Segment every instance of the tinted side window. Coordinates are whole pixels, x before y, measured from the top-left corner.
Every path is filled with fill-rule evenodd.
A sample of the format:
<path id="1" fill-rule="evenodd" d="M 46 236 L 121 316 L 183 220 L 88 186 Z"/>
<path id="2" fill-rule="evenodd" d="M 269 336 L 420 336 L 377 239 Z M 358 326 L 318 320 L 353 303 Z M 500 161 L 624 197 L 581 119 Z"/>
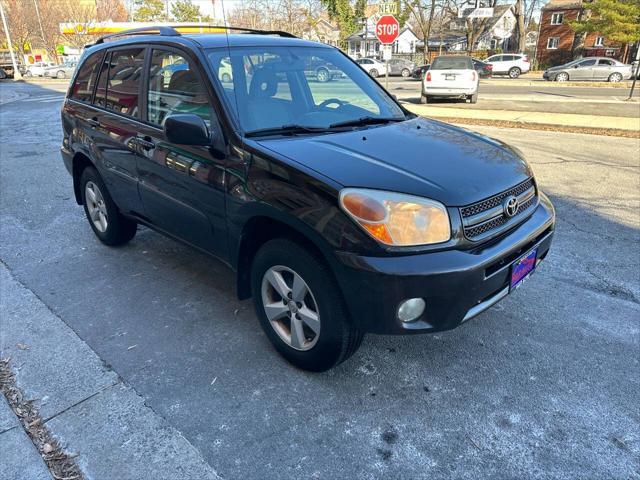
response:
<path id="1" fill-rule="evenodd" d="M 591 60 L 586 60 L 580 63 L 579 66 L 582 67 L 587 67 L 592 66 L 596 64 L 596 60 L 594 59 L 589 59 Z"/>
<path id="2" fill-rule="evenodd" d="M 598 65 L 613 66 L 614 64 L 614 62 L 610 60 L 601 59 L 598 61 Z"/>
<path id="3" fill-rule="evenodd" d="M 111 55 L 111 52 L 107 52 L 107 53 L 102 63 L 102 67 L 98 69 L 100 71 L 97 82 L 96 93 L 93 102 L 94 104 L 102 107 L 106 107 L 106 92 L 107 80 L 109 72 L 109 68 Z"/>
<path id="4" fill-rule="evenodd" d="M 71 98 L 81 101 L 90 102 L 99 66 L 104 52 L 100 51 L 90 55 L 83 64 L 79 71 L 71 91 Z"/>
<path id="5" fill-rule="evenodd" d="M 134 48 L 132 49 L 112 51 L 109 67 L 106 98 L 106 108 L 124 114 L 135 117 L 138 116 L 139 94 L 140 81 L 143 69 L 145 48 Z"/>
<path id="6" fill-rule="evenodd" d="M 169 113 L 192 113 L 198 115 L 210 125 L 212 114 L 212 108 L 209 103 L 207 90 L 192 67 L 184 57 L 171 51 L 153 50 L 150 69 L 147 110 L 148 121 L 160 125 Z M 223 71 L 220 75 L 228 74 L 232 81 L 232 73 L 229 67 L 229 71 Z"/>

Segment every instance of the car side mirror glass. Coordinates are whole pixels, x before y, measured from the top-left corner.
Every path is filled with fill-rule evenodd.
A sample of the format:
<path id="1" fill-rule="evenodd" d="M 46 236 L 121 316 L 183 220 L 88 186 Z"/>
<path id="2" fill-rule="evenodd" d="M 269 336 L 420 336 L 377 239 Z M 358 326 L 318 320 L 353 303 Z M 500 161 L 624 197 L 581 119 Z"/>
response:
<path id="1" fill-rule="evenodd" d="M 184 113 L 170 115 L 165 118 L 163 128 L 166 137 L 169 142 L 182 145 L 190 145 L 209 146 L 212 142 L 212 136 L 203 119 L 199 115 Z"/>

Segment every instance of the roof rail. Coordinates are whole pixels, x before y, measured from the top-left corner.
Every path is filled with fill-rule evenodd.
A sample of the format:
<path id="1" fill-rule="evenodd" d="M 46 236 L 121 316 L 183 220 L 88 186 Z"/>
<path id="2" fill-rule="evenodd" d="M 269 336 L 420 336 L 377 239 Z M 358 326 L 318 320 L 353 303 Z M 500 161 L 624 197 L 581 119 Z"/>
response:
<path id="1" fill-rule="evenodd" d="M 218 25 L 186 24 L 176 25 L 172 28 L 176 29 L 189 28 L 202 28 L 213 29 L 230 30 L 261 35 L 275 35 L 288 38 L 299 38 L 294 35 L 288 32 L 279 30 L 262 30 L 240 27 L 224 26 Z"/>
<path id="2" fill-rule="evenodd" d="M 150 26 L 127 30 L 103 36 L 98 39 L 93 45 L 105 43 L 105 41 L 125 36 L 138 35 L 144 35 L 157 34 L 163 36 L 178 36 L 182 35 L 173 27 L 169 26 Z"/>

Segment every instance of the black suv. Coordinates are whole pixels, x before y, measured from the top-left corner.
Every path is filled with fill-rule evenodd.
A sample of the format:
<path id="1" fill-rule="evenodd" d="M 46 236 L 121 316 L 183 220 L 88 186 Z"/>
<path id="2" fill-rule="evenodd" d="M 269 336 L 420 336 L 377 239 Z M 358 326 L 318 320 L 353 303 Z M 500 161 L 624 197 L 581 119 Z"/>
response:
<path id="1" fill-rule="evenodd" d="M 337 49 L 277 32 L 183 35 L 169 26 L 108 37 L 86 49 L 64 102 L 62 156 L 73 180 L 76 201 L 83 205 L 90 225 L 97 237 L 106 245 L 119 245 L 132 240 L 140 223 L 215 256 L 235 269 L 239 298 L 252 297 L 264 331 L 281 355 L 303 369 L 323 371 L 339 363 L 359 349 L 364 333 L 407 334 L 441 331 L 454 328 L 495 304 L 522 283 L 548 253 L 554 229 L 555 213 L 550 201 L 539 190 L 529 166 L 517 151 L 496 140 L 411 114 L 355 63 Z M 341 72 L 333 82 L 317 82 L 305 74 L 308 65 L 322 60 Z"/>

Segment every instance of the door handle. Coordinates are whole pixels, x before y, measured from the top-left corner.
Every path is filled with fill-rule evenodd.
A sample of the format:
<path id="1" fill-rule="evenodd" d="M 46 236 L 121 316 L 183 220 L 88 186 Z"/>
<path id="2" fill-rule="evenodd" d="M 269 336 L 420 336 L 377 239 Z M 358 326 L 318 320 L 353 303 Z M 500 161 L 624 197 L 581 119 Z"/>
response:
<path id="1" fill-rule="evenodd" d="M 96 128 L 101 126 L 100 123 L 97 119 L 97 117 L 92 117 L 94 118 L 86 119 L 87 124 L 91 127 L 94 128 Z"/>
<path id="2" fill-rule="evenodd" d="M 142 147 L 143 149 L 148 150 L 155 148 L 155 144 L 152 140 L 151 142 L 151 137 L 147 136 L 137 136 L 136 139 L 136 143 Z"/>

